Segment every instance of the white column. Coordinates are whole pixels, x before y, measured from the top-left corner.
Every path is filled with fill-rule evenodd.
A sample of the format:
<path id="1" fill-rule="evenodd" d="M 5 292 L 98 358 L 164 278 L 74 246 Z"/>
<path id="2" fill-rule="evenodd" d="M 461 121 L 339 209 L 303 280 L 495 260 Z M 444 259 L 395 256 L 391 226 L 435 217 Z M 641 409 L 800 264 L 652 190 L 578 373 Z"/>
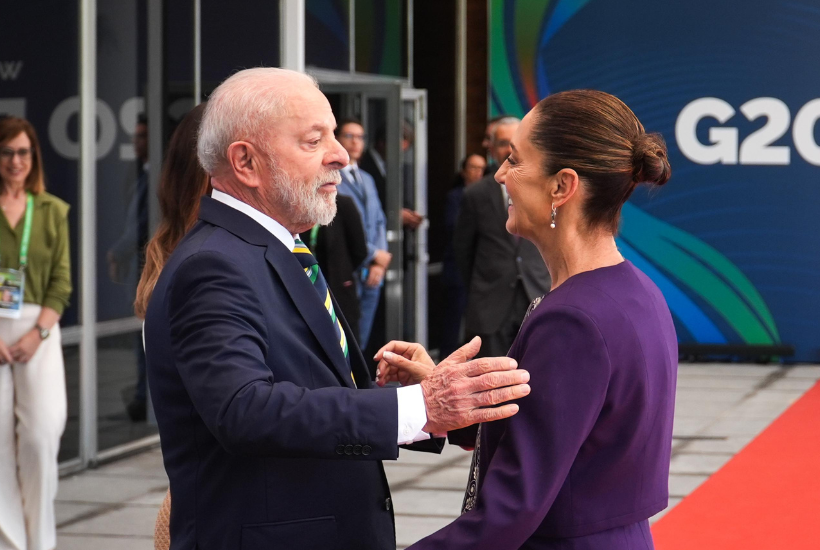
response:
<path id="1" fill-rule="evenodd" d="M 96 462 L 97 442 L 97 407 L 96 276 L 96 130 L 96 74 L 97 68 L 96 45 L 96 0 L 80 0 L 80 125 L 79 192 L 80 296 L 80 320 L 82 327 L 80 346 L 80 458 L 83 465 Z"/>
<path id="2" fill-rule="evenodd" d="M 456 81 L 455 86 L 456 90 L 455 121 L 456 134 L 455 147 L 455 170 L 460 171 L 460 162 L 466 154 L 466 111 L 467 107 L 466 90 L 467 55 L 467 0 L 458 0 L 456 18 Z"/>
<path id="3" fill-rule="evenodd" d="M 281 67 L 297 71 L 304 72 L 305 68 L 305 0 L 281 0 L 281 45 L 280 49 L 281 55 Z"/>

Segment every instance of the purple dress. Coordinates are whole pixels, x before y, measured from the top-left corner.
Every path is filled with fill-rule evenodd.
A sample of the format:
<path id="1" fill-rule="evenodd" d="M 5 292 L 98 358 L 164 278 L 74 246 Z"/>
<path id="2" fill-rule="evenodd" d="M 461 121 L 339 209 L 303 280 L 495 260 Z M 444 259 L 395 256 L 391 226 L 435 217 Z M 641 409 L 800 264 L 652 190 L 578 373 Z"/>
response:
<path id="1" fill-rule="evenodd" d="M 519 401 L 520 413 L 509 419 L 482 425 L 475 458 L 476 489 L 474 505 L 451 524 L 412 546 L 413 550 L 503 550 L 507 549 L 616 550 L 653 549 L 647 519 L 667 506 L 669 471 L 678 352 L 673 320 L 663 296 L 651 280 L 629 262 L 574 275 L 545 298 L 524 322 L 509 354 L 531 373 L 531 394 Z"/>

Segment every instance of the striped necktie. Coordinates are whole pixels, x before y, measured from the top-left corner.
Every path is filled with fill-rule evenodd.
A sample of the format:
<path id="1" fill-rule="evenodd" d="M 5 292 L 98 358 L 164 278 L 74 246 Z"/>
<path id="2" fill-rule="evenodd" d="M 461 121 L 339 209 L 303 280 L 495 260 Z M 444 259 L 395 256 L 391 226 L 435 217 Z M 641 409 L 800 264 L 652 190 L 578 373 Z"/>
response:
<path id="1" fill-rule="evenodd" d="M 348 342 L 344 330 L 339 319 L 336 314 L 331 298 L 330 292 L 326 281 L 315 258 L 304 242 L 296 237 L 293 252 L 304 269 L 305 273 L 313 284 L 324 304 L 324 305 L 330 316 L 341 348 L 349 367 L 350 365 L 349 351 Z"/>

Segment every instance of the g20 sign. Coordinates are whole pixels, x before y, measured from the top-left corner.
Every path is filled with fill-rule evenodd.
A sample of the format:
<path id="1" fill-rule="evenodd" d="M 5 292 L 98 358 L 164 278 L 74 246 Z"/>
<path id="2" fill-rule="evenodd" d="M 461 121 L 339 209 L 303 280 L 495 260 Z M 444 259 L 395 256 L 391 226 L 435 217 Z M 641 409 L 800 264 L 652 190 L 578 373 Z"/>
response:
<path id="1" fill-rule="evenodd" d="M 718 98 L 707 97 L 694 100 L 682 109 L 675 125 L 675 137 L 681 152 L 690 160 L 699 164 L 789 165 L 791 161 L 791 150 L 789 146 L 772 144 L 782 138 L 791 129 L 795 149 L 806 162 L 820 167 L 820 147 L 814 137 L 815 126 L 820 117 L 820 99 L 815 99 L 805 104 L 797 113 L 792 124 L 791 113 L 785 102 L 774 97 L 763 97 L 750 100 L 739 107 L 740 113 L 749 121 L 754 121 L 762 117 L 768 118 L 766 124 L 740 142 L 738 129 L 730 126 L 732 119 L 738 114 L 730 103 Z M 706 119 L 713 119 L 723 126 L 709 127 L 709 144 L 701 143 L 697 136 L 697 126 Z"/>
<path id="2" fill-rule="evenodd" d="M 747 0 L 741 3 L 709 0 L 543 0 L 490 0 L 490 74 L 489 115 L 523 115 L 545 96 L 563 90 L 589 88 L 611 92 L 630 106 L 648 130 L 664 134 L 673 170 L 671 182 L 655 193 L 639 188 L 625 206 L 617 245 L 624 256 L 649 275 L 665 294 L 681 343 L 766 345 L 791 344 L 795 349 L 794 360 L 820 362 L 820 218 L 816 213 L 820 197 L 820 73 L 806 63 L 820 51 L 820 11 L 816 0 Z"/>

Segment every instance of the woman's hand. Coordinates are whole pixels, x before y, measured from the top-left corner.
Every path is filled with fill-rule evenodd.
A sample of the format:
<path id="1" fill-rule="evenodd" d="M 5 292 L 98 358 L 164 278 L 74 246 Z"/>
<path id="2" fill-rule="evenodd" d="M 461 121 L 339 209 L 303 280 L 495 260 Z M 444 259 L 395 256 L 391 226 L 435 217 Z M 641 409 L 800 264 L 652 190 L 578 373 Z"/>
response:
<path id="1" fill-rule="evenodd" d="M 377 385 L 384 386 L 387 382 L 398 381 L 404 386 L 420 383 L 424 379 L 435 369 L 443 366 L 464 363 L 472 359 L 480 351 L 481 341 L 480 337 L 476 337 L 467 344 L 457 350 L 436 366 L 425 349 L 420 344 L 397 341 L 392 341 L 378 351 L 374 359 L 379 361 L 377 376 Z"/>
<path id="2" fill-rule="evenodd" d="M 28 362 L 34 355 L 42 341 L 38 332 L 35 328 L 28 332 L 16 343 L 8 350 L 15 362 L 24 363 Z"/>
<path id="3" fill-rule="evenodd" d="M 9 364 L 13 362 L 13 358 L 11 353 L 7 345 L 0 338 L 0 365 Z"/>

